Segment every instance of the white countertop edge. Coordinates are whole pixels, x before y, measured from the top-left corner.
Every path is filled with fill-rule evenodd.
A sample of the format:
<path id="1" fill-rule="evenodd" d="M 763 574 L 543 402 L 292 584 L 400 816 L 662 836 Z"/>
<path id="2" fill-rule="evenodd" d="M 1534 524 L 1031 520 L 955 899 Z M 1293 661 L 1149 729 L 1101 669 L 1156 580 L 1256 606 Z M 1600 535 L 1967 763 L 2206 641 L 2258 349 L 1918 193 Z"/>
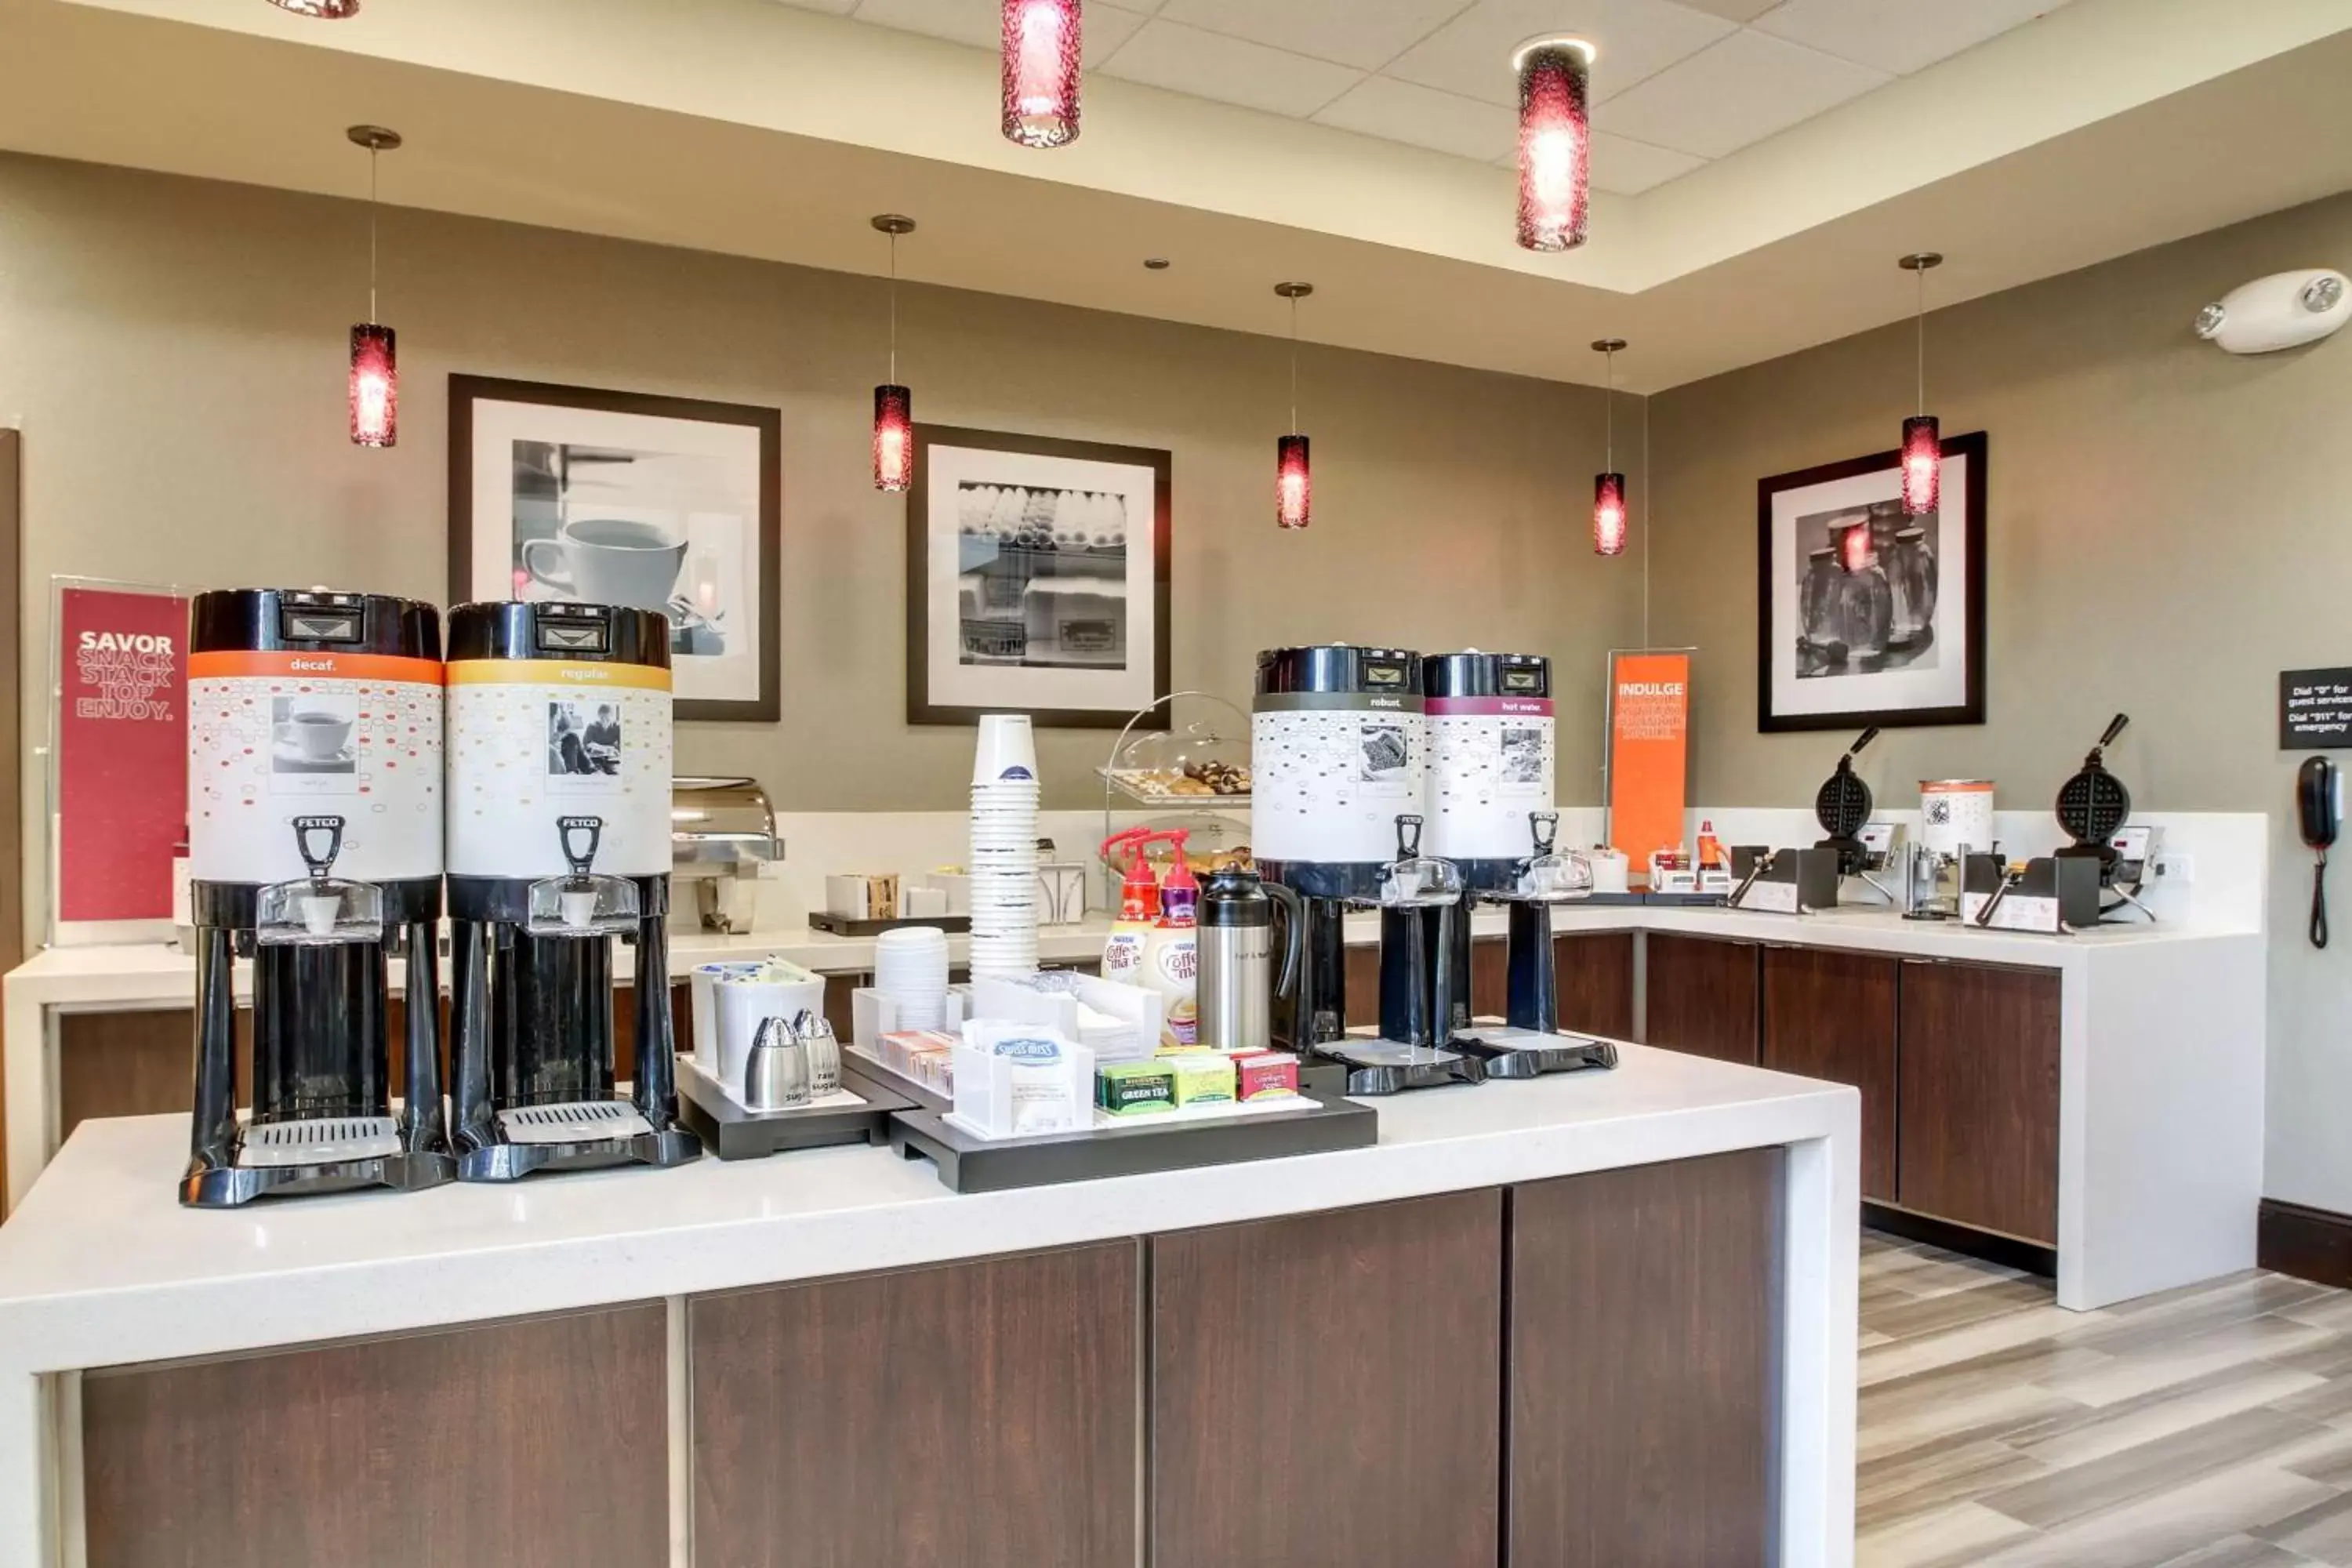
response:
<path id="1" fill-rule="evenodd" d="M 283 1271 L 158 1281 L 0 1300 L 0 1375 L 201 1356 L 939 1263 L 1571 1175 L 1753 1148 L 1831 1139 L 1856 1159 L 1860 1100 L 1854 1089 L 1712 1063 L 1757 1080 L 1758 1094 L 1695 1107 L 1655 1107 L 1598 1118 L 1391 1141 L 1365 1149 L 985 1194 L 949 1194 L 926 1162 L 906 1162 L 885 1148 L 808 1151 L 721 1168 L 728 1183 L 787 1184 L 824 1163 L 828 1176 L 855 1168 L 895 1191 L 882 1201 L 758 1218 L 700 1221 L 691 1215 L 593 1235 L 538 1238 Z M 541 1181 L 631 1183 L 635 1198 L 656 1197 L 677 1173 L 628 1171 Z M 1573 1085 L 1575 1075 L 1531 1084 L 1430 1091 L 1431 1096 L 1491 1096 Z M 224 1225 L 223 1245 L 248 1245 L 257 1228 L 236 1214 L 185 1216 Z M 469 1202 L 530 1196 L 530 1183 L 513 1189 L 459 1188 Z M 50 1225 L 43 1185 L 12 1224 Z M 129 1119 L 117 1127 L 151 1122 L 175 1141 L 184 1136 L 179 1117 Z M 443 1193 L 341 1201 L 420 1205 Z M 1629 1046 L 1623 1072 L 1662 1054 Z"/>

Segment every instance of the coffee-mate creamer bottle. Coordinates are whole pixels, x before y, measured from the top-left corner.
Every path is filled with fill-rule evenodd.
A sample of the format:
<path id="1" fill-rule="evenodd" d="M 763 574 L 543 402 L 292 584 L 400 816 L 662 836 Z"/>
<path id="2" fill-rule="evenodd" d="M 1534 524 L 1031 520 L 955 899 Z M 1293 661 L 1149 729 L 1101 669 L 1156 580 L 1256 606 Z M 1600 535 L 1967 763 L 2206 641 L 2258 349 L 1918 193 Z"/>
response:
<path id="1" fill-rule="evenodd" d="M 1160 912 L 1143 946 L 1140 984 L 1159 991 L 1165 1000 L 1164 1021 L 1159 1047 L 1161 1051 L 1195 1049 L 1198 1046 L 1198 940 L 1195 920 L 1200 890 L 1186 857 L 1186 831 L 1172 830 L 1173 861 L 1160 889 Z"/>

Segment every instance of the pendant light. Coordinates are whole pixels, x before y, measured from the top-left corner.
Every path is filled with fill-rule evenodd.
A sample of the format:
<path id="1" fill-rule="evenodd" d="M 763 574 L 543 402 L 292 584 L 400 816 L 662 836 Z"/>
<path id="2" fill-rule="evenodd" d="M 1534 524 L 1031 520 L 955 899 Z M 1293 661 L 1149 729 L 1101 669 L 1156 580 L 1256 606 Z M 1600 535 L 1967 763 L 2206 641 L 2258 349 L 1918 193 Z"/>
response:
<path id="1" fill-rule="evenodd" d="M 381 153 L 399 149 L 403 140 L 397 132 L 379 126 L 357 125 L 347 129 L 348 139 L 370 153 L 369 235 L 370 247 L 368 318 L 351 328 L 348 397 L 349 434 L 352 444 L 374 448 L 396 446 L 398 390 L 395 331 L 378 321 L 377 274 L 377 162 Z"/>
<path id="2" fill-rule="evenodd" d="M 279 8 L 300 16 L 325 19 L 344 19 L 356 15 L 360 9 L 360 0 L 270 0 Z"/>
<path id="3" fill-rule="evenodd" d="M 1587 237 L 1591 137 L 1590 110 L 1590 68 L 1597 51 L 1589 41 L 1572 37 L 1546 37 L 1523 43 L 1511 58 L 1518 89 L 1518 184 L 1517 244 L 1533 251 L 1560 251 L 1581 246 Z"/>
<path id="4" fill-rule="evenodd" d="M 1594 553 L 1606 557 L 1622 555 L 1628 540 L 1625 476 L 1615 469 L 1613 459 L 1613 354 L 1628 346 L 1624 339 L 1606 338 L 1592 342 L 1592 350 L 1604 353 L 1606 369 L 1604 470 L 1596 476 L 1592 526 Z"/>
<path id="5" fill-rule="evenodd" d="M 1927 414 L 1925 397 L 1925 283 L 1927 272 L 1941 264 L 1944 258 L 1938 252 L 1919 252 L 1900 258 L 1897 265 L 1916 275 L 1918 284 L 1917 311 L 1917 413 L 1904 421 L 1900 458 L 1902 503 L 1905 515 L 1916 517 L 1935 513 L 1940 505 L 1940 437 L 1938 419 Z"/>
<path id="6" fill-rule="evenodd" d="M 1276 284 L 1274 291 L 1290 304 L 1290 331 L 1291 432 L 1280 437 L 1277 444 L 1276 514 L 1278 528 L 1285 530 L 1304 530 L 1311 523 L 1311 476 L 1308 437 L 1297 430 L 1297 301 L 1314 292 L 1311 282 L 1287 281 Z"/>
<path id="7" fill-rule="evenodd" d="M 1002 130 L 1006 138 L 1026 147 L 1048 149 L 1065 145 L 1077 138 L 1080 127 L 1081 0 L 1002 0 L 1001 37 Z"/>
<path id="8" fill-rule="evenodd" d="M 873 227 L 889 237 L 889 371 L 887 382 L 874 388 L 873 480 L 877 490 L 895 493 L 906 490 L 910 483 L 913 452 L 910 389 L 898 383 L 896 369 L 896 248 L 898 239 L 917 228 L 911 217 L 886 213 L 871 218 Z"/>

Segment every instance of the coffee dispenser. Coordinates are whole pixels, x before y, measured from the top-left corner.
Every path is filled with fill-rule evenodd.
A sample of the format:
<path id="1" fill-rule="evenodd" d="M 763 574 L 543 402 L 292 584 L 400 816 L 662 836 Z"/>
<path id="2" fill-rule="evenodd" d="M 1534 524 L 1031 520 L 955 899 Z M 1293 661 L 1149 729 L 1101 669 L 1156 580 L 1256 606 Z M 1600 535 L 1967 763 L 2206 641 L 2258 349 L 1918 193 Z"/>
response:
<path id="1" fill-rule="evenodd" d="M 1558 815 L 1549 810 L 1528 813 L 1529 852 L 1516 862 L 1507 888 L 1486 894 L 1508 912 L 1505 1023 L 1500 1026 L 1480 1026 L 1457 1037 L 1457 1044 L 1482 1060 L 1487 1076 L 1510 1079 L 1617 1065 L 1617 1050 L 1608 1041 L 1561 1034 L 1552 911 L 1555 906 L 1589 898 L 1594 886 L 1591 862 L 1582 855 L 1557 850 Z"/>
<path id="2" fill-rule="evenodd" d="M 439 616 L 430 605 L 379 595 L 245 588 L 200 594 L 191 603 L 188 649 L 189 850 L 195 964 L 196 1060 L 191 1156 L 180 1198 L 192 1206 L 234 1206 L 262 1196 L 435 1185 L 454 1175 L 443 1111 L 434 934 L 442 906 L 442 670 Z M 253 1055 L 250 1117 L 241 1121 L 236 1109 L 234 962 L 253 963 Z M 408 994 L 426 1000 L 405 1010 L 404 1107 L 392 1112 L 388 962 L 405 952 Z"/>
<path id="3" fill-rule="evenodd" d="M 537 1171 L 686 1163 L 701 1153 L 700 1141 L 678 1124 L 667 946 L 673 752 L 669 624 L 658 612 L 601 605 L 517 602 L 463 605 L 450 612 L 447 735 L 448 889 L 451 919 L 453 1133 L 461 1179 L 510 1181 Z M 627 1009 L 635 1058 L 631 1095 L 616 1099 L 614 938 L 635 946 L 635 973 Z"/>

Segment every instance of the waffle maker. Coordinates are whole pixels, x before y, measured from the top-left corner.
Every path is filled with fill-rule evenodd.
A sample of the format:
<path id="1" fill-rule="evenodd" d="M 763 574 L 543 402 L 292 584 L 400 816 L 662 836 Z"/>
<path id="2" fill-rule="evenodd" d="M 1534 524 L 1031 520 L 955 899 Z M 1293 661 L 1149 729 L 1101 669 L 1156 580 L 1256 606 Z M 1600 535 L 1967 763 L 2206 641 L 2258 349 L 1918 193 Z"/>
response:
<path id="1" fill-rule="evenodd" d="M 1852 742 L 1817 794 L 1815 805 L 1816 818 L 1827 837 L 1815 847 L 1838 851 L 1841 876 L 1858 875 L 1867 850 L 1857 835 L 1870 817 L 1874 801 L 1870 788 L 1853 769 L 1854 757 L 1878 736 L 1878 728 L 1868 728 Z"/>
<path id="2" fill-rule="evenodd" d="M 2074 842 L 2054 850 L 2055 858 L 2090 858 L 2098 861 L 2100 891 L 2154 918 L 2136 896 L 2146 860 L 2128 862 L 2116 842 L 2131 812 L 2131 796 L 2126 784 L 2104 766 L 2104 752 L 2128 726 L 2128 715 L 2116 713 L 2088 753 L 2082 768 L 2063 784 L 2054 806 L 2057 821 Z"/>

